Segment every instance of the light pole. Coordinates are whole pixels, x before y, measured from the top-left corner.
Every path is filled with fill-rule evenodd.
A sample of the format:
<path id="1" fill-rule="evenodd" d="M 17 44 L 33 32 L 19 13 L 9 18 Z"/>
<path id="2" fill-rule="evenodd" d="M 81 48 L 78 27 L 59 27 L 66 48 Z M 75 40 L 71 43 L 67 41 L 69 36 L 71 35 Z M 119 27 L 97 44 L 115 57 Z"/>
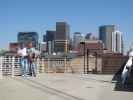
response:
<path id="1" fill-rule="evenodd" d="M 64 61 L 65 65 L 65 73 L 67 69 L 67 59 L 68 47 L 68 42 L 69 41 L 65 40 L 65 57 Z"/>
<path id="2" fill-rule="evenodd" d="M 89 49 L 87 49 L 87 74 L 89 74 Z"/>
<path id="3" fill-rule="evenodd" d="M 96 60 L 95 63 L 95 70 L 97 73 L 97 64 L 98 56 L 96 51 L 95 53 Z"/>
<path id="4" fill-rule="evenodd" d="M 81 42 L 79 43 L 83 45 L 83 49 L 84 55 L 83 53 L 84 57 L 84 75 L 86 70 L 85 69 L 85 42 Z"/>

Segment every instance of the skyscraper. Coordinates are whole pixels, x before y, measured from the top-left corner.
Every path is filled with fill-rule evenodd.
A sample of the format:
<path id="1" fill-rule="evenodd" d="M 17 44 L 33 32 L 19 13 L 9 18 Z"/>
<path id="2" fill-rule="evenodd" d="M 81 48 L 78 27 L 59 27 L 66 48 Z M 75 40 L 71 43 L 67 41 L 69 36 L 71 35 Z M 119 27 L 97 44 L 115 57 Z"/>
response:
<path id="1" fill-rule="evenodd" d="M 69 40 L 69 31 L 70 33 L 69 25 L 65 22 L 56 22 L 56 29 L 55 40 Z"/>
<path id="2" fill-rule="evenodd" d="M 34 48 L 35 47 L 37 50 L 38 48 L 38 40 L 39 38 L 37 32 L 19 32 L 18 35 L 18 43 L 24 43 L 22 44 L 26 45 L 30 42 L 32 42 Z"/>
<path id="3" fill-rule="evenodd" d="M 54 31 L 48 30 L 47 32 L 46 30 L 46 35 L 47 49 L 48 53 L 50 54 L 54 52 L 54 43 L 56 31 Z"/>
<path id="4" fill-rule="evenodd" d="M 90 40 L 92 37 L 92 33 L 87 33 L 85 37 L 86 40 Z"/>
<path id="5" fill-rule="evenodd" d="M 57 22 L 56 24 L 56 28 L 55 41 L 55 49 L 54 47 L 56 53 L 57 52 L 68 52 L 69 46 L 68 48 L 69 44 L 69 38 L 70 40 L 69 33 L 70 35 L 69 31 L 70 33 L 69 26 L 66 22 Z"/>
<path id="6" fill-rule="evenodd" d="M 77 49 L 78 48 L 81 41 L 83 41 L 83 37 L 81 33 L 79 32 L 75 32 L 73 38 L 73 45 L 74 49 Z"/>
<path id="7" fill-rule="evenodd" d="M 45 42 L 40 42 L 39 45 L 39 50 L 41 53 L 45 53 L 47 50 L 47 43 Z"/>
<path id="8" fill-rule="evenodd" d="M 115 25 L 103 25 L 105 26 L 101 26 L 99 29 L 99 36 L 100 40 L 102 40 L 104 44 L 104 48 L 112 52 L 117 53 L 123 53 L 123 39 L 122 32 L 118 31 L 117 30 L 117 29 Z"/>
<path id="9" fill-rule="evenodd" d="M 46 35 L 43 35 L 43 42 L 46 42 Z"/>
<path id="10" fill-rule="evenodd" d="M 103 25 L 105 26 L 100 26 L 99 29 L 99 39 L 103 41 L 102 42 L 104 43 L 104 48 L 110 51 L 112 51 L 112 33 L 116 30 L 116 26 L 114 25 Z"/>
<path id="11" fill-rule="evenodd" d="M 112 33 L 112 51 L 118 53 L 123 53 L 123 41 L 122 32 L 118 31 L 116 31 Z"/>
<path id="12" fill-rule="evenodd" d="M 46 32 L 46 41 L 54 41 L 55 39 L 55 37 L 56 31 L 48 30 Z"/>

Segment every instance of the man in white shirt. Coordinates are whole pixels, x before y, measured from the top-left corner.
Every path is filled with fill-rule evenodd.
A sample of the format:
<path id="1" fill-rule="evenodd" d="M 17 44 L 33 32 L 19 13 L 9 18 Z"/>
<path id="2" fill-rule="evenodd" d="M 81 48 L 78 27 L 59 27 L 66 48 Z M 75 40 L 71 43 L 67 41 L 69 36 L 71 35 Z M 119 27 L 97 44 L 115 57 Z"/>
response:
<path id="1" fill-rule="evenodd" d="M 20 58 L 21 71 L 22 75 L 21 73 L 22 76 L 26 76 L 28 71 L 28 67 L 27 56 L 27 48 L 23 45 L 25 44 L 20 44 L 20 47 L 18 51 L 18 55 Z"/>

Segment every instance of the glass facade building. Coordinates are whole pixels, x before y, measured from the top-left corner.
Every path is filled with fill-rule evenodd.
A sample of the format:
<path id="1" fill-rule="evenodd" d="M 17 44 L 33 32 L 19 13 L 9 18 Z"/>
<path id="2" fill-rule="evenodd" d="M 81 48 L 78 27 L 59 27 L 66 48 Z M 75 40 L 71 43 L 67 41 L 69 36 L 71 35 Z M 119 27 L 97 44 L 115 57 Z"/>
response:
<path id="1" fill-rule="evenodd" d="M 69 48 L 69 44 L 70 40 L 69 42 L 70 38 L 70 32 L 69 25 L 65 22 L 58 22 L 56 23 L 56 27 L 55 42 L 55 46 L 54 51 L 57 52 L 64 52 L 62 53 L 67 52 L 68 52 Z"/>
<path id="2" fill-rule="evenodd" d="M 54 52 L 54 43 L 56 31 L 54 31 L 48 30 L 47 32 L 46 30 L 46 35 L 47 49 L 48 53 L 50 54 Z"/>
<path id="3" fill-rule="evenodd" d="M 18 43 L 23 43 L 26 47 L 28 43 L 31 42 L 32 42 L 34 48 L 35 47 L 37 50 L 38 48 L 38 40 L 39 38 L 37 32 L 19 32 L 18 35 Z"/>
<path id="4" fill-rule="evenodd" d="M 104 48 L 110 51 L 112 51 L 112 34 L 116 29 L 115 25 L 103 25 L 105 26 L 100 26 L 99 29 L 99 39 L 103 41 L 102 42 L 104 43 Z"/>
<path id="5" fill-rule="evenodd" d="M 106 25 L 99 27 L 99 39 L 102 40 L 103 44 L 104 42 L 104 48 L 112 52 L 117 53 L 123 53 L 123 37 L 121 32 L 119 31 L 117 31 L 117 27 L 114 25 Z"/>
<path id="6" fill-rule="evenodd" d="M 123 53 L 123 42 L 122 33 L 120 31 L 116 31 L 112 33 L 112 51 L 118 53 Z"/>

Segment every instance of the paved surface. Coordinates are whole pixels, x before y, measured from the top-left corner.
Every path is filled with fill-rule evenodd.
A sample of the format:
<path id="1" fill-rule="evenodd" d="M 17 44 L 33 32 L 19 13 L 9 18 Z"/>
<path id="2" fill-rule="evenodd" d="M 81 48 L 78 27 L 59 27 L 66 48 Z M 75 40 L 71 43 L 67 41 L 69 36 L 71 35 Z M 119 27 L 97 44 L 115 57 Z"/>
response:
<path id="1" fill-rule="evenodd" d="M 0 81 L 0 100 L 133 100 L 133 92 L 125 91 L 115 91 L 114 86 L 115 88 L 115 83 L 112 83 L 111 81 L 113 76 L 111 75 L 96 75 L 88 74 L 90 75 L 68 74 L 58 74 L 54 73 L 52 74 L 41 74 L 36 77 L 38 78 L 27 77 L 29 78 L 15 77 L 13 78 L 9 77 L 5 77 L 1 80 Z"/>

